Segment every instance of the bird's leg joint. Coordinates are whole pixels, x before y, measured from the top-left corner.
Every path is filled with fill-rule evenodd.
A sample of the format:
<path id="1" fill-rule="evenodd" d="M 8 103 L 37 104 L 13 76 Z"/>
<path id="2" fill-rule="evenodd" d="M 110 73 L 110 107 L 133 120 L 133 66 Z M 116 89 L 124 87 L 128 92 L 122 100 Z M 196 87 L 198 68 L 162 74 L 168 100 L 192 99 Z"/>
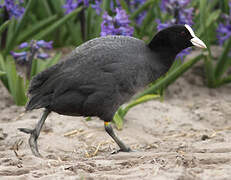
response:
<path id="1" fill-rule="evenodd" d="M 104 122 L 104 126 L 107 133 L 110 134 L 114 133 L 112 128 L 109 122 Z"/>
<path id="2" fill-rule="evenodd" d="M 38 132 L 37 134 L 36 129 L 20 128 L 18 128 L 18 130 L 27 134 L 31 134 L 34 138 L 36 141 L 38 137 Z"/>

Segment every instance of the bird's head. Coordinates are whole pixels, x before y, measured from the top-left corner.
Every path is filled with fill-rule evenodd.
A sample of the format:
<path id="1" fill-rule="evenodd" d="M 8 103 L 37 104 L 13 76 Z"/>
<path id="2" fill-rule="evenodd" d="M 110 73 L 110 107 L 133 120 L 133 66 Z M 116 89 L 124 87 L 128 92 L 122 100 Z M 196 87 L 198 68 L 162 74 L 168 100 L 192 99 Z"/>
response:
<path id="1" fill-rule="evenodd" d="M 150 45 L 152 49 L 169 49 L 174 50 L 175 53 L 178 53 L 184 49 L 189 47 L 194 46 L 201 48 L 207 48 L 204 42 L 197 37 L 192 29 L 189 25 L 174 25 L 172 26 L 167 28 L 160 31 L 155 35 L 153 39 L 150 43 L 149 45 Z"/>

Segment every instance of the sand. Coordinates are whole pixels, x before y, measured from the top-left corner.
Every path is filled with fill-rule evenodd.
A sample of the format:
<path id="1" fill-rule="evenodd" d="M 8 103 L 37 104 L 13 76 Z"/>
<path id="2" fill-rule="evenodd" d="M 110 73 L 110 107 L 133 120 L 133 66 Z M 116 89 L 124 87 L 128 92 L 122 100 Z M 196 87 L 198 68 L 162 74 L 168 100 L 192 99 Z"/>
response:
<path id="1" fill-rule="evenodd" d="M 106 133 L 103 127 L 103 122 L 94 117 L 91 121 L 87 121 L 82 117 L 72 117 L 64 116 L 53 113 L 49 116 L 42 131 L 38 142 L 40 151 L 44 158 L 38 158 L 33 156 L 30 150 L 27 142 L 29 136 L 18 131 L 17 128 L 22 127 L 32 128 L 41 116 L 42 110 L 36 110 L 28 113 L 19 119 L 15 119 L 24 111 L 24 107 L 16 107 L 5 89 L 1 83 L 0 86 L 0 180 L 26 180 L 39 179 L 43 180 L 76 179 L 98 179 L 102 180 L 106 179 L 127 180 L 149 179 L 164 180 L 218 180 L 231 179 L 231 123 L 230 119 L 231 115 L 231 86 L 224 86 L 218 89 L 208 89 L 203 84 L 203 70 L 200 65 L 197 65 L 168 88 L 163 102 L 157 101 L 150 101 L 146 103 L 135 107 L 126 116 L 123 131 L 115 131 L 121 139 L 135 151 L 130 153 L 121 152 L 117 154 L 111 154 L 112 151 L 119 148 Z"/>

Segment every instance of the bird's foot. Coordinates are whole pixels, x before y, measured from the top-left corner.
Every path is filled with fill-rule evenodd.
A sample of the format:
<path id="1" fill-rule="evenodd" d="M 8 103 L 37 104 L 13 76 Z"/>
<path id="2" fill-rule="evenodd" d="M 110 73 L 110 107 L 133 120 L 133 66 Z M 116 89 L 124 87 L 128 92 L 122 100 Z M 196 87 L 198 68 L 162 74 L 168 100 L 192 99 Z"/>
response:
<path id="1" fill-rule="evenodd" d="M 37 143 L 38 133 L 37 135 L 36 129 L 19 128 L 18 128 L 19 131 L 20 129 L 20 131 L 25 133 L 30 134 L 30 136 L 29 141 L 28 141 L 32 152 L 36 157 L 40 157 L 40 158 L 42 157 L 38 150 Z"/>
<path id="2" fill-rule="evenodd" d="M 33 132 L 33 130 L 32 129 L 24 128 L 18 128 L 18 130 L 27 134 L 32 134 Z"/>
<path id="3" fill-rule="evenodd" d="M 111 154 L 116 154 L 120 152 L 136 152 L 129 147 L 127 147 L 122 149 L 121 148 L 118 150 L 112 151 Z"/>

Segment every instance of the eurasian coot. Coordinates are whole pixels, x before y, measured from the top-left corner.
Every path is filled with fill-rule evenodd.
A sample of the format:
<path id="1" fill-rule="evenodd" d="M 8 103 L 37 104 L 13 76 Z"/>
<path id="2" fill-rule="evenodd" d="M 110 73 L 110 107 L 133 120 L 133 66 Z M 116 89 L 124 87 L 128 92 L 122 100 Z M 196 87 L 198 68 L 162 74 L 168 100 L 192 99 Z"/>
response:
<path id="1" fill-rule="evenodd" d="M 177 54 L 184 49 L 193 45 L 202 48 L 206 48 L 206 46 L 200 39 L 196 37 L 192 29 L 187 25 L 175 25 L 161 31 L 156 34 L 149 44 L 145 44 L 144 41 L 132 37 L 124 36 L 108 36 L 93 39 L 76 48 L 69 56 L 66 60 L 59 63 L 38 74 L 32 80 L 28 92 L 29 96 L 29 100 L 26 107 L 26 111 L 41 108 L 46 108 L 41 119 L 33 130 L 24 128 L 18 129 L 30 135 L 29 144 L 34 155 L 40 156 L 37 146 L 37 141 L 42 127 L 49 113 L 53 111 L 63 115 L 78 116 L 96 116 L 103 120 L 106 132 L 110 135 L 119 146 L 121 151 L 127 152 L 132 150 L 116 137 L 109 122 L 112 121 L 114 115 L 119 106 L 126 102 L 138 91 L 157 79 L 168 71 L 172 64 Z"/>

